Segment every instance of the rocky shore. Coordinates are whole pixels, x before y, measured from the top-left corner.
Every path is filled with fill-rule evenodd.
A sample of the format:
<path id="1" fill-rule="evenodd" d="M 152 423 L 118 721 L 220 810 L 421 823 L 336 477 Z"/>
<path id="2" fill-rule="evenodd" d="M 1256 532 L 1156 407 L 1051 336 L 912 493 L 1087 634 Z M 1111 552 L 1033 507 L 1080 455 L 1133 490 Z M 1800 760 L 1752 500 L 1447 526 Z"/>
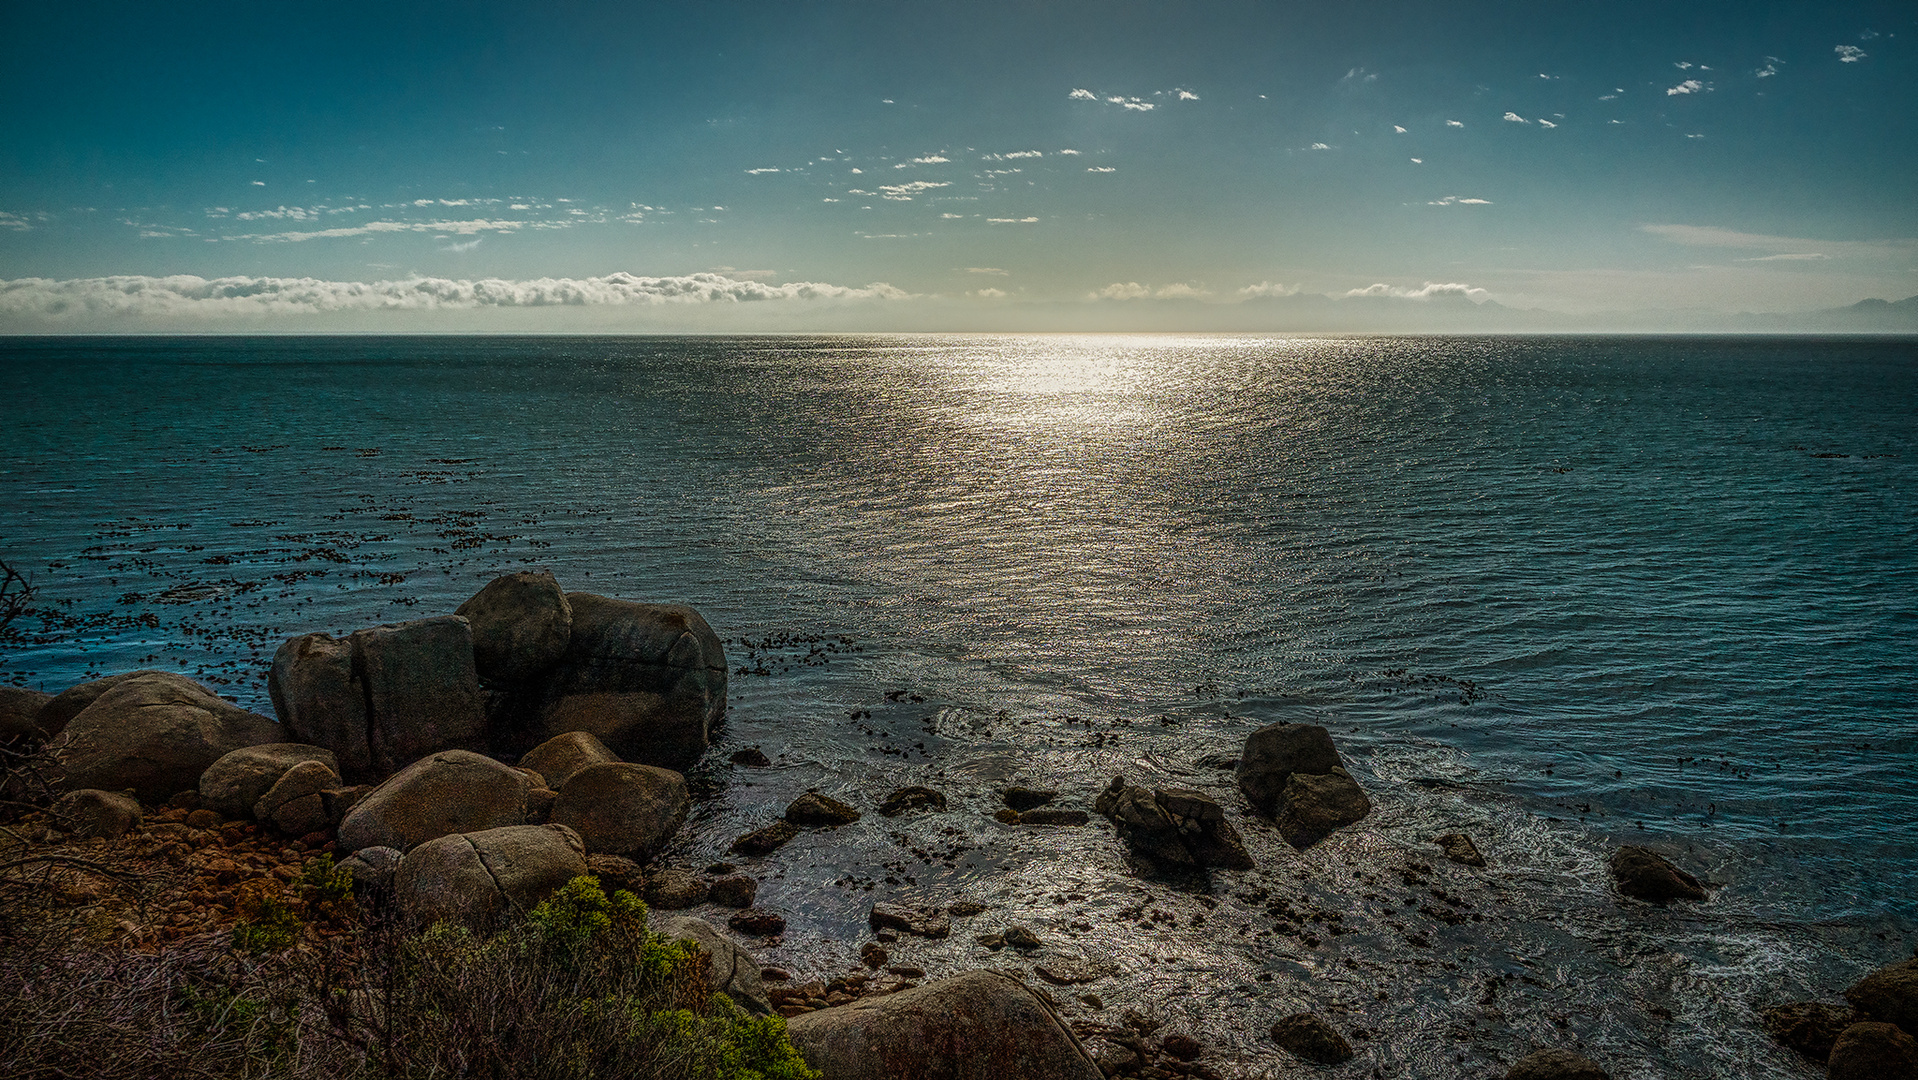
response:
<path id="1" fill-rule="evenodd" d="M 495 580 L 450 615 L 286 641 L 275 656 L 267 686 L 276 717 L 253 714 L 181 675 L 148 670 L 101 678 L 53 695 L 0 691 L 0 736 L 7 738 L 6 822 L 0 836 L 4 888 L 82 921 L 99 945 L 155 956 L 196 944 L 249 941 L 278 926 L 289 950 L 357 946 L 377 922 L 500 932 L 583 875 L 645 899 L 653 931 L 697 948 L 710 986 L 750 1015 L 783 1018 L 793 1047 L 825 1078 L 1238 1076 L 1212 1049 L 1210 1032 L 1169 1025 L 1150 1010 L 1108 1010 L 1100 991 L 1113 972 L 961 895 L 926 904 L 872 901 L 856 966 L 824 978 L 755 959 L 782 942 L 787 915 L 759 896 L 787 844 L 866 819 L 961 813 L 959 791 L 904 784 L 863 806 L 810 790 L 733 840 L 725 860 L 689 866 L 665 858 L 699 799 L 688 773 L 708 760 L 728 703 L 728 663 L 720 639 L 694 609 L 565 592 L 549 573 L 516 573 Z M 1249 882 L 1260 863 L 1246 830 L 1272 830 L 1298 852 L 1365 821 L 1374 807 L 1325 727 L 1276 723 L 1252 732 L 1234 758 L 1202 764 L 1231 774 L 1233 795 L 1114 778 L 1101 791 L 1061 792 L 1006 785 L 992 791 L 992 817 L 1016 830 L 1083 829 L 1104 821 L 1140 880 L 1190 880 L 1247 897 L 1301 944 L 1344 932 L 1338 904 L 1300 905 Z M 1863 974 L 1839 1003 L 1781 1002 L 1753 1019 L 1781 1043 L 1840 1078 L 1918 1076 L 1918 958 Z M 1647 847 L 1624 846 L 1608 860 L 1618 904 L 1711 905 L 1711 884 Z M 1340 1067 L 1391 1036 L 1304 1011 L 1272 1024 L 1268 1043 L 1298 1068 Z M 1543 1044 L 1504 1067 L 1513 1080 L 1616 1076 L 1587 1047 Z M 978 948 L 979 967 L 932 979 L 903 946 L 965 937 Z M 1405 870 L 1405 886 L 1430 892 L 1418 909 L 1441 924 L 1484 919 L 1486 911 L 1432 882 L 1428 871 Z M 1432 835 L 1430 856 L 1476 874 L 1490 862 L 1470 834 Z M 767 756 L 752 747 L 731 754 L 727 768 L 763 769 Z M 1142 928 L 1161 916 L 1140 906 Z"/>

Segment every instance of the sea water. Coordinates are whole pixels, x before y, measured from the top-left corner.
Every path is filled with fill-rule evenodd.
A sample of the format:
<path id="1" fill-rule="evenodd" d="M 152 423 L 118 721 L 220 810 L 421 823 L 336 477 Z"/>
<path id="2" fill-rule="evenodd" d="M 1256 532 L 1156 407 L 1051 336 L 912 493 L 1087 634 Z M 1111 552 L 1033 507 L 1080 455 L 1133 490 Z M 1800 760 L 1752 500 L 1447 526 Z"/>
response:
<path id="1" fill-rule="evenodd" d="M 1103 977 L 1050 991 L 1071 1020 L 1112 1024 L 1128 1008 L 1200 1037 L 1228 1075 L 1303 1075 L 1264 1035 L 1276 1018 L 1312 1008 L 1346 1031 L 1377 1076 L 1486 1076 L 1535 1045 L 1579 1046 L 1622 1076 L 1815 1076 L 1755 1028 L 1756 1006 L 1836 993 L 1868 968 L 1909 954 L 1918 926 L 1918 473 L 1918 342 L 1907 340 L 1149 336 L 836 336 L 721 338 L 212 338 L 0 340 L 0 558 L 33 578 L 36 610 L 8 631 L 0 678 L 49 690 L 139 666 L 184 671 L 265 712 L 264 666 L 285 637 L 446 613 L 500 572 L 547 567 L 569 589 L 697 606 L 728 644 L 731 711 L 695 781 L 703 796 L 668 860 L 702 867 L 809 787 L 867 809 L 866 819 L 741 863 L 789 930 L 757 953 L 806 979 L 852 969 L 873 901 L 988 903 L 945 941 L 895 944 L 893 960 L 939 974 L 992 965 L 1031 976 L 1031 958 L 973 941 L 1017 922 Z M 1082 809 L 1112 776 L 1211 791 L 1243 829 L 1260 869 L 1171 882 L 1136 876 L 1109 828 L 1007 827 L 989 817 L 1004 784 L 1049 788 Z M 1375 804 L 1371 818 L 1300 854 L 1249 814 L 1219 764 L 1260 724 L 1325 724 Z M 1716 885 L 1709 903 L 1655 908 L 1616 898 L 1603 859 L 1619 843 L 1651 844 Z M 905 783 L 946 791 L 949 812 L 884 819 L 871 808 Z M 1473 834 L 1491 866 L 1454 866 L 1429 841 L 1451 830 Z M 770 769 L 729 767 L 726 755 L 752 745 L 774 759 Z"/>

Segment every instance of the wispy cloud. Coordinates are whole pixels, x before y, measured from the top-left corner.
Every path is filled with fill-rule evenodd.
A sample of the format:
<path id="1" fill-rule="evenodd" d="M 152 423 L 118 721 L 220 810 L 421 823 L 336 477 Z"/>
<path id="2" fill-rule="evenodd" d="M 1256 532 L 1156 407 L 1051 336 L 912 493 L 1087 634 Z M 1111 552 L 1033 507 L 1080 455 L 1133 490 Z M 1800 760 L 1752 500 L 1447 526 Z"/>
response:
<path id="1" fill-rule="evenodd" d="M 1839 45 L 1834 47 L 1834 51 L 1838 56 L 1841 63 L 1855 63 L 1863 61 L 1869 56 L 1863 49 L 1852 45 Z"/>
<path id="2" fill-rule="evenodd" d="M 1503 120 L 1510 122 L 1514 122 L 1523 124 L 1528 122 L 1526 119 L 1511 111 L 1506 111 L 1503 116 Z"/>
<path id="3" fill-rule="evenodd" d="M 965 272 L 973 274 L 979 274 L 999 276 L 1007 276 L 1009 272 L 1001 268 L 989 267 L 966 267 Z"/>
<path id="4" fill-rule="evenodd" d="M 1785 62 L 1776 57 L 1767 56 L 1763 67 L 1755 70 L 1754 75 L 1758 78 L 1766 78 L 1776 76 L 1779 72 L 1780 65 Z"/>
<path id="5" fill-rule="evenodd" d="M 1180 88 L 1173 91 L 1178 101 L 1197 101 L 1201 99 L 1199 95 L 1187 89 Z"/>
<path id="6" fill-rule="evenodd" d="M 1466 126 L 1463 122 L 1455 120 L 1448 120 L 1445 122 L 1447 127 L 1454 128 L 1462 128 Z"/>
<path id="7" fill-rule="evenodd" d="M 1103 174 L 1117 172 L 1116 167 L 1107 166 L 1103 167 L 1087 167 L 1086 172 L 1091 173 L 1098 173 Z"/>
<path id="8" fill-rule="evenodd" d="M 528 227 L 529 222 L 513 220 L 471 219 L 455 221 L 440 220 L 419 222 L 378 221 L 357 225 L 307 231 L 289 231 L 266 234 L 244 234 L 231 236 L 227 239 L 263 242 L 301 242 L 318 239 L 334 239 L 377 234 L 422 233 L 472 235 L 484 232 L 511 232 Z M 564 228 L 567 224 L 562 221 L 530 223 L 540 228 Z"/>
<path id="9" fill-rule="evenodd" d="M 1689 95 L 1708 92 L 1712 89 L 1709 84 L 1696 79 L 1688 79 L 1673 87 L 1666 89 L 1667 96 Z"/>
<path id="10" fill-rule="evenodd" d="M 1539 126 L 1548 129 L 1555 129 L 1559 124 L 1541 118 L 1537 122 Z"/>
<path id="11" fill-rule="evenodd" d="M 950 182 L 914 181 L 903 184 L 878 186 L 884 198 L 899 201 L 910 201 L 914 195 L 930 190 L 952 186 Z"/>
<path id="12" fill-rule="evenodd" d="M 1314 151 L 1328 151 L 1332 149 L 1331 145 L 1321 142 L 1315 142 L 1308 148 Z"/>
<path id="13" fill-rule="evenodd" d="M 949 163 L 951 159 L 937 154 L 925 156 L 894 164 L 894 168 L 900 169 L 918 166 Z"/>
<path id="14" fill-rule="evenodd" d="M 986 219 L 989 223 L 1000 224 L 1028 224 L 1037 222 L 1041 219 L 1035 216 L 1029 216 L 1020 218 L 994 218 L 990 217 Z"/>
<path id="15" fill-rule="evenodd" d="M 1096 101 L 1098 96 L 1089 90 L 1081 88 L 1075 88 L 1069 93 L 1068 97 L 1073 100 Z"/>
<path id="16" fill-rule="evenodd" d="M 1413 288 L 1376 283 L 1369 286 L 1350 290 L 1342 295 L 1346 298 L 1376 297 L 1417 300 L 1427 300 L 1437 297 L 1458 296 L 1478 301 L 1488 296 L 1487 290 L 1460 283 L 1440 283 L 1426 282 L 1421 287 Z"/>
<path id="17" fill-rule="evenodd" d="M 1088 294 L 1088 299 L 1099 300 L 1139 300 L 1143 299 L 1176 300 L 1203 299 L 1211 295 L 1206 289 L 1189 283 L 1177 282 L 1155 288 L 1135 282 L 1117 282 Z"/>
<path id="18" fill-rule="evenodd" d="M 23 215 L 0 211 L 0 229 L 15 231 L 30 231 L 34 227 L 29 218 Z"/>
<path id="19" fill-rule="evenodd" d="M 1439 206 L 1462 205 L 1492 205 L 1491 201 L 1480 198 L 1464 197 L 1453 195 L 1449 195 L 1436 200 L 1429 201 L 1426 205 Z"/>
<path id="20" fill-rule="evenodd" d="M 1853 258 L 1883 260 L 1909 260 L 1918 257 L 1918 238 L 1833 241 L 1750 233 L 1720 227 L 1674 224 L 1646 224 L 1638 227 L 1641 231 L 1684 246 L 1744 250 L 1768 251 L 1769 256 L 1739 261 L 1821 261 L 1826 258 Z"/>
<path id="21" fill-rule="evenodd" d="M 777 167 L 761 167 L 744 170 L 747 175 L 758 175 L 776 173 L 784 171 Z"/>
<path id="22" fill-rule="evenodd" d="M 1263 281 L 1240 289 L 1234 294 L 1244 299 L 1285 297 L 1294 295 L 1300 290 L 1298 285 L 1289 285 L 1267 281 Z"/>
<path id="23" fill-rule="evenodd" d="M 1807 252 L 1805 253 L 1783 253 L 1763 256 L 1743 258 L 1735 261 L 1748 262 L 1791 261 L 1827 261 L 1831 257 L 1823 253 Z"/>
<path id="24" fill-rule="evenodd" d="M 469 252 L 477 248 L 485 238 L 477 236 L 468 241 L 449 244 L 440 250 L 445 252 L 456 253 Z"/>

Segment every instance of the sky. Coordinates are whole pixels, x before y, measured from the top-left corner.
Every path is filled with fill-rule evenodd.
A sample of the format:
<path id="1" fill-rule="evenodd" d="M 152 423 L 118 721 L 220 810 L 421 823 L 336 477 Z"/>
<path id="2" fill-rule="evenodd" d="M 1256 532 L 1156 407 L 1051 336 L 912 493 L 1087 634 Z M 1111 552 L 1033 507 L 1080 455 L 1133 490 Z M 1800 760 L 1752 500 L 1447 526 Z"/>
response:
<path id="1" fill-rule="evenodd" d="M 581 330 L 1250 328 L 1307 308 L 1379 314 L 1524 309 L 1631 320 L 1673 312 L 1798 312 L 1918 294 L 1918 7 L 1891 3 L 805 3 L 28 4 L 13 0 L 0 41 L 0 332 L 320 329 Z"/>

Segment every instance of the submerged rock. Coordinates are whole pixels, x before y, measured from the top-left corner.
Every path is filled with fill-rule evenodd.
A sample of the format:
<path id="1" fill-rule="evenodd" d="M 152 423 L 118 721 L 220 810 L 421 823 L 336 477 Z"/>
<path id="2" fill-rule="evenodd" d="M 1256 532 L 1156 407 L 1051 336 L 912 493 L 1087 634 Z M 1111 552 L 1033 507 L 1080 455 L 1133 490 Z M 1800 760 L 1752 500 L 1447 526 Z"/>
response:
<path id="1" fill-rule="evenodd" d="M 1123 777 L 1116 777 L 1095 802 L 1095 810 L 1112 821 L 1119 834 L 1134 852 L 1160 863 L 1176 866 L 1216 866 L 1232 869 L 1250 869 L 1254 864 L 1240 837 L 1217 802 L 1201 792 L 1177 788 L 1151 790 L 1127 784 Z M 1021 821 L 1039 811 L 1026 811 Z"/>
<path id="2" fill-rule="evenodd" d="M 948 916 L 939 911 L 910 907 L 903 905 L 883 902 L 874 904 L 869 913 L 869 924 L 874 930 L 891 929 L 927 938 L 942 939 L 949 936 L 951 924 Z"/>
<path id="3" fill-rule="evenodd" d="M 810 791 L 801 795 L 788 806 L 784 815 L 786 820 L 797 825 L 816 827 L 836 827 L 857 822 L 863 816 L 857 809 L 832 797 Z"/>
<path id="4" fill-rule="evenodd" d="M 1449 860 L 1464 865 L 1483 868 L 1487 862 L 1470 836 L 1462 833 L 1451 833 L 1435 837 L 1434 841 Z"/>
<path id="5" fill-rule="evenodd" d="M 1020 786 L 1013 786 L 1001 790 L 1000 795 L 1003 803 L 1014 810 L 1023 812 L 1048 804 L 1056 798 L 1058 792 L 1033 789 Z"/>
<path id="6" fill-rule="evenodd" d="M 1535 1050 L 1515 1064 L 1505 1075 L 1505 1080 L 1610 1080 L 1609 1074 L 1589 1059 L 1571 1051 L 1555 1048 Z"/>
<path id="7" fill-rule="evenodd" d="M 1371 805 L 1365 793 L 1340 766 L 1325 774 L 1292 773 L 1279 796 L 1279 809 L 1275 821 L 1281 833 L 1293 847 L 1302 850 L 1318 842 L 1340 827 L 1357 822 L 1369 814 Z"/>
<path id="8" fill-rule="evenodd" d="M 1852 1008 L 1825 1003 L 1805 1001 L 1774 1006 L 1761 1010 L 1760 1017 L 1764 1029 L 1779 1043 L 1816 1062 L 1825 1063 L 1839 1035 L 1859 1018 Z"/>
<path id="9" fill-rule="evenodd" d="M 1663 903 L 1676 899 L 1699 901 L 1707 899 L 1707 893 L 1699 880 L 1652 851 L 1634 846 L 1623 846 L 1610 857 L 1609 865 L 1619 891 L 1625 895 L 1655 903 Z"/>
<path id="10" fill-rule="evenodd" d="M 893 817 L 912 810 L 925 809 L 944 811 L 947 807 L 946 797 L 940 792 L 930 788 L 918 786 L 910 786 L 898 789 L 886 796 L 878 808 L 882 816 Z"/>
<path id="11" fill-rule="evenodd" d="M 1299 1013 L 1287 1017 L 1277 1022 L 1270 1031 L 1271 1038 L 1290 1053 L 1304 1060 L 1323 1065 L 1341 1064 L 1355 1056 L 1352 1048 L 1342 1035 L 1326 1021 L 1311 1013 Z"/>
<path id="12" fill-rule="evenodd" d="M 780 820 L 772 824 L 736 838 L 729 847 L 730 852 L 751 856 L 763 856 L 769 854 L 791 840 L 799 834 L 799 828 L 788 821 Z"/>

